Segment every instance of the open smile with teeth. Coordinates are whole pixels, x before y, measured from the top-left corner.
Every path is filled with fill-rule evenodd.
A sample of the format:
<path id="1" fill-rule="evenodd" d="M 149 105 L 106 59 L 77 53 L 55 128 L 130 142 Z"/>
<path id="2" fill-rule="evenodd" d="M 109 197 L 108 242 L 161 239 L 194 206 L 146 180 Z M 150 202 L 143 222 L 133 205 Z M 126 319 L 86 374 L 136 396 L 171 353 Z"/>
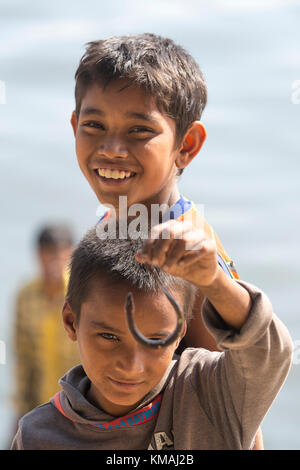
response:
<path id="1" fill-rule="evenodd" d="M 111 169 L 103 169 L 101 168 L 97 170 L 98 175 L 107 179 L 113 179 L 117 180 L 118 179 L 122 180 L 127 179 L 135 175 L 135 173 L 130 171 L 121 170 Z"/>

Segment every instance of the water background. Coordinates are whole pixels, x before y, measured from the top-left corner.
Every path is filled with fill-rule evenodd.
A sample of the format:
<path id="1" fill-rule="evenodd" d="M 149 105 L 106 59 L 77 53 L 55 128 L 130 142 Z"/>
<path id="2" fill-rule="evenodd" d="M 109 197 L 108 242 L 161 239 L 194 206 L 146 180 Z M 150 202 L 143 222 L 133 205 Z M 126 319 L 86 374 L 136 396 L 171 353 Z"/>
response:
<path id="1" fill-rule="evenodd" d="M 50 2 L 0 0 L 0 80 L 4 85 L 0 102 L 0 261 L 0 340 L 6 345 L 6 365 L 0 364 L 0 449 L 7 446 L 15 419 L 10 397 L 13 390 L 13 369 L 12 336 L 14 295 L 18 287 L 37 271 L 37 266 L 32 245 L 33 237 L 40 225 L 51 220 L 63 220 L 71 223 L 78 240 L 96 221 L 97 201 L 79 169 L 75 156 L 73 135 L 69 121 L 73 107 L 74 73 L 87 41 L 120 34 L 150 32 L 170 37 L 188 49 L 197 60 L 207 79 L 209 98 L 203 118 L 208 134 L 205 145 L 190 167 L 185 170 L 180 182 L 181 193 L 205 207 L 205 216 L 215 228 L 227 250 L 235 261 L 241 277 L 261 287 L 271 298 L 275 311 L 288 327 L 294 341 L 300 341 L 300 311 L 299 307 L 300 263 L 299 249 L 300 231 L 299 214 L 300 122 L 300 92 L 293 99 L 293 84 L 300 79 L 300 1 L 237 0 L 219 1 L 166 0 L 86 1 L 54 0 Z M 290 374 L 263 423 L 264 440 L 266 449 L 300 449 L 300 406 L 299 402 L 300 366 L 296 352 Z"/>

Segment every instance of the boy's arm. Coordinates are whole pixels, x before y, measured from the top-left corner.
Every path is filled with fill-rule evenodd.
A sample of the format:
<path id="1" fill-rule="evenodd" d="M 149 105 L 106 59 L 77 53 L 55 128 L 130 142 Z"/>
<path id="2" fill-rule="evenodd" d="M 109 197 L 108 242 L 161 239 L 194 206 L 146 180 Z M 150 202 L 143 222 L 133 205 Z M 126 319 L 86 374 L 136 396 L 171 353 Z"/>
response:
<path id="1" fill-rule="evenodd" d="M 244 448 L 249 448 L 260 423 L 284 381 L 291 362 L 292 347 L 290 338 L 285 328 L 278 319 L 272 317 L 272 307 L 267 298 L 259 291 L 248 287 L 246 283 L 229 279 L 218 266 L 216 248 L 211 240 L 207 240 L 199 233 L 184 233 L 180 239 L 176 235 L 176 229 L 184 232 L 183 228 L 178 226 L 178 222 L 170 221 L 157 227 L 158 232 L 169 230 L 170 237 L 165 239 L 156 238 L 147 241 L 136 260 L 145 262 L 159 266 L 169 274 L 184 278 L 199 287 L 206 298 L 203 311 L 206 326 L 216 339 L 217 346 L 226 353 L 217 356 L 217 364 L 210 369 L 206 380 L 207 386 L 203 393 L 209 397 L 208 412 L 214 422 L 227 430 L 227 434 L 238 440 Z M 205 377 L 201 373 L 201 378 L 196 389 L 205 388 Z M 186 250 L 187 241 L 193 250 Z"/>
<path id="2" fill-rule="evenodd" d="M 238 283 L 227 276 L 219 265 L 216 274 L 212 282 L 205 286 L 199 285 L 203 294 L 211 303 L 227 325 L 238 331 L 240 330 L 246 321 L 251 307 L 251 299 L 248 292 Z M 201 281 L 201 276 L 199 276 L 199 284 Z M 194 283 L 196 284 L 197 280 L 195 279 Z"/>
<path id="3" fill-rule="evenodd" d="M 204 348 L 210 351 L 222 351 L 218 347 L 215 339 L 206 327 L 203 321 L 202 314 L 202 307 L 205 297 L 199 288 L 193 311 L 193 318 L 189 321 L 187 331 L 185 336 L 182 341 L 183 343 L 183 350 L 185 347 Z M 262 431 L 259 429 L 256 434 L 252 450 L 263 450 L 264 448 Z"/>
<path id="4" fill-rule="evenodd" d="M 229 327 L 223 320 L 212 304 L 206 299 L 203 307 L 203 314 L 204 322 L 216 339 L 218 346 L 225 352 L 216 354 L 212 359 L 209 367 L 204 367 L 199 373 L 194 375 L 194 387 L 201 396 L 206 396 L 205 409 L 217 428 L 222 427 L 224 433 L 230 442 L 238 440 L 241 444 L 241 448 L 250 448 L 253 442 L 253 438 L 260 424 L 284 382 L 289 370 L 292 354 L 292 343 L 288 332 L 286 328 L 273 312 L 271 304 L 265 294 L 255 287 L 242 281 L 238 281 L 242 287 L 248 290 L 252 300 L 250 312 L 246 321 L 239 331 Z"/>

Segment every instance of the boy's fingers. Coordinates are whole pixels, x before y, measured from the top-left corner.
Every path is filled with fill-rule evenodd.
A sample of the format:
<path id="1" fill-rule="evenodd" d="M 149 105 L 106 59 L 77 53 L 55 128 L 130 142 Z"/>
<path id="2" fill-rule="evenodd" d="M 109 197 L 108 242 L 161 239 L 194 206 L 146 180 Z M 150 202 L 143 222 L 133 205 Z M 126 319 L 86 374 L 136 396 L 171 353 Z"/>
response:
<path id="1" fill-rule="evenodd" d="M 179 261 L 178 264 L 180 266 L 188 266 L 192 264 L 197 260 L 199 260 L 199 256 L 201 255 L 201 250 L 196 250 L 191 252 L 190 252 L 182 257 Z"/>
<path id="2" fill-rule="evenodd" d="M 153 242 L 152 247 L 152 261 L 160 266 L 162 266 L 164 263 L 169 249 L 172 244 L 173 240 L 171 239 L 158 239 Z"/>
<path id="3" fill-rule="evenodd" d="M 151 232 L 151 239 L 174 239 L 183 238 L 184 234 L 192 228 L 189 223 L 185 223 L 177 221 L 172 219 L 165 222 L 152 227 Z"/>
<path id="4" fill-rule="evenodd" d="M 169 261 L 165 264 L 169 266 L 176 263 L 185 250 L 197 250 L 201 249 L 203 240 L 203 231 L 187 231 L 183 234 L 181 230 L 182 225 L 172 225 L 170 230 L 162 229 L 162 225 L 155 227 L 154 235 L 155 237 L 145 241 L 143 246 L 137 254 L 140 259 L 144 259 L 144 262 L 148 261 L 161 267 L 167 259 Z"/>
<path id="5" fill-rule="evenodd" d="M 141 249 L 136 253 L 136 257 L 143 262 L 152 262 L 157 265 L 161 266 L 163 264 L 165 257 L 165 253 L 168 249 L 169 244 L 172 243 L 172 239 L 166 240 L 157 239 L 155 240 L 151 239 L 146 241 Z"/>
<path id="6" fill-rule="evenodd" d="M 199 240 L 191 239 L 186 241 L 186 251 L 199 251 L 203 248 L 204 240 Z"/>
<path id="7" fill-rule="evenodd" d="M 173 242 L 170 246 L 168 252 L 166 253 L 165 260 L 163 267 L 163 268 L 168 267 L 166 268 L 176 265 L 180 259 L 181 259 L 184 254 L 186 250 L 186 245 L 185 240 L 181 239 L 177 240 L 173 240 Z"/>
<path id="8" fill-rule="evenodd" d="M 176 265 L 181 259 L 184 256 L 191 251 L 194 253 L 196 251 L 199 253 L 202 248 L 203 244 L 203 239 L 199 238 L 199 234 L 195 234 L 194 232 L 189 232 L 185 234 L 184 239 L 178 239 L 174 240 L 167 253 L 166 254 L 166 260 L 164 266 L 168 267 Z"/>
<path id="9" fill-rule="evenodd" d="M 172 220 L 169 224 L 165 223 L 158 226 L 154 227 L 154 235 L 156 238 L 152 246 L 152 259 L 157 265 L 161 266 L 167 263 L 167 267 L 173 265 L 181 255 L 185 248 L 185 236 L 190 226 L 185 226 L 185 231 L 183 231 L 183 224 Z"/>
<path id="10" fill-rule="evenodd" d="M 202 258 L 212 255 L 215 251 L 215 243 L 211 240 L 202 240 L 194 244 L 192 249 L 182 256 L 182 257 L 179 261 L 179 266 L 187 266 Z"/>
<path id="11" fill-rule="evenodd" d="M 137 260 L 141 262 L 149 262 L 161 267 L 165 264 L 165 267 L 169 267 L 177 263 L 184 253 L 186 251 L 192 250 L 193 251 L 201 249 L 204 238 L 204 232 L 201 230 L 191 230 L 188 224 L 185 226 L 181 223 L 172 220 L 162 224 L 160 224 L 152 228 L 151 233 L 151 238 L 145 241 L 143 246 L 136 256 Z"/>
<path id="12" fill-rule="evenodd" d="M 174 237 L 174 231 L 179 228 L 176 221 L 172 220 L 151 228 L 151 238 L 146 241 L 141 249 L 137 254 L 137 257 L 141 260 L 152 262 L 160 266 L 162 265 L 165 259 L 165 254 L 168 250 L 170 244 L 171 244 Z"/>
<path id="13" fill-rule="evenodd" d="M 203 245 L 203 239 L 194 238 L 192 233 L 184 239 L 174 240 L 166 256 L 166 261 L 163 267 L 167 267 L 173 266 L 177 264 L 180 265 L 180 261 L 186 258 L 190 252 L 193 255 L 196 253 L 197 258 L 201 252 Z M 195 256 L 187 257 L 187 259 L 195 260 Z"/>

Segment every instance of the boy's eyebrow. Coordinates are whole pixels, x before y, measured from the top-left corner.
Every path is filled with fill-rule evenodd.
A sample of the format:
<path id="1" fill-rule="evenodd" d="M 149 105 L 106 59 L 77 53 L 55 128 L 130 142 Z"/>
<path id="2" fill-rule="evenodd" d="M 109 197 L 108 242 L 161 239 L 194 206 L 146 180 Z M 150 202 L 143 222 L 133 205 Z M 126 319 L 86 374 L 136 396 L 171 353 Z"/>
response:
<path id="1" fill-rule="evenodd" d="M 127 118 L 134 118 L 144 120 L 151 123 L 155 122 L 155 119 L 154 119 L 148 114 L 132 111 L 128 111 L 123 115 Z M 106 116 L 105 115 L 104 111 L 98 108 L 90 107 L 92 106 L 86 106 L 88 107 L 83 107 L 80 112 L 81 116 L 82 115 L 96 114 L 102 117 Z"/>
<path id="2" fill-rule="evenodd" d="M 99 321 L 91 321 L 90 324 L 93 327 L 98 328 L 102 328 L 119 334 L 124 333 L 120 330 L 118 330 L 118 329 L 106 324 L 105 322 Z"/>
<path id="3" fill-rule="evenodd" d="M 101 116 L 104 116 L 105 114 L 101 109 L 88 106 L 86 107 L 85 107 L 80 110 L 80 114 L 84 115 L 93 114 L 97 114 Z"/>
<path id="4" fill-rule="evenodd" d="M 102 328 L 109 331 L 119 334 L 123 334 L 124 332 L 116 328 L 106 324 L 105 322 L 99 321 L 91 321 L 89 325 L 95 328 Z M 153 333 L 150 335 L 146 335 L 149 336 L 157 336 L 164 337 L 168 335 L 170 333 L 166 332 L 161 331 Z"/>
<path id="5" fill-rule="evenodd" d="M 149 114 L 146 114 L 138 112 L 126 112 L 125 115 L 125 117 L 130 118 L 134 118 L 144 120 L 150 122 L 155 122 L 155 118 L 154 120 Z"/>

